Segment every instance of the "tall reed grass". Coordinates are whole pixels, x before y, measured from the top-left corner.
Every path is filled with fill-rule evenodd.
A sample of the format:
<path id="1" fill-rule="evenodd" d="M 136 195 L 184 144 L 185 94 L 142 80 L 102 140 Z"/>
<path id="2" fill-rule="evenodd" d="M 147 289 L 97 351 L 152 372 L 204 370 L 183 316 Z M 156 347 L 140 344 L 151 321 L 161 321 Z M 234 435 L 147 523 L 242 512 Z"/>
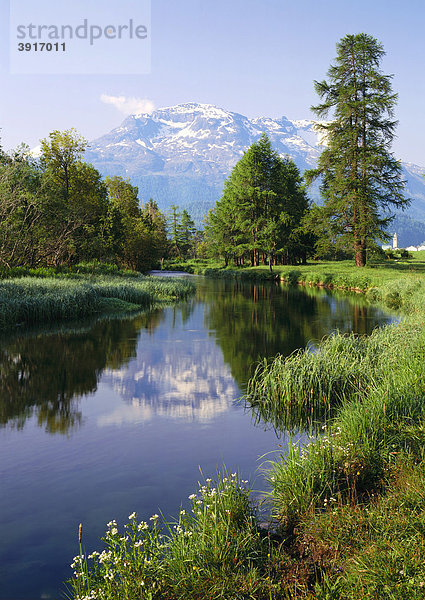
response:
<path id="1" fill-rule="evenodd" d="M 264 360 L 257 367 L 252 378 L 248 382 L 245 398 L 248 405 L 272 422 L 274 417 L 297 414 L 314 419 L 328 410 L 365 394 L 371 387 L 387 379 L 389 371 L 398 364 L 400 352 L 406 352 L 415 341 L 420 331 L 418 325 L 405 323 L 398 326 L 387 326 L 375 329 L 370 336 L 364 336 L 337 334 L 324 339 L 316 350 L 302 349 L 287 357 L 278 354 L 271 362 Z"/>
<path id="2" fill-rule="evenodd" d="M 171 301 L 183 299 L 194 293 L 194 284 L 189 281 L 163 278 L 143 277 L 131 278 L 103 276 L 77 277 L 79 278 L 45 278 L 27 277 L 0 281 L 0 331 L 20 325 L 74 319 L 101 312 L 104 308 L 104 299 L 118 299 L 124 302 L 119 307 L 125 310 L 126 306 L 134 310 L 136 304 L 140 309 L 150 308 L 159 301 Z"/>
<path id="3" fill-rule="evenodd" d="M 351 389 L 347 387 L 340 398 L 341 406 L 336 416 L 330 424 L 324 426 L 327 433 L 318 437 L 312 437 L 306 447 L 292 448 L 289 454 L 269 463 L 267 477 L 272 487 L 271 497 L 275 511 L 279 518 L 288 525 L 294 524 L 301 514 L 313 509 L 324 509 L 331 502 L 352 501 L 386 486 L 388 472 L 396 456 L 402 453 L 421 461 L 424 457 L 425 427 L 425 360 L 425 332 L 414 319 L 398 326 L 390 326 L 378 331 L 370 338 L 373 360 L 366 360 L 359 380 L 355 379 Z"/>

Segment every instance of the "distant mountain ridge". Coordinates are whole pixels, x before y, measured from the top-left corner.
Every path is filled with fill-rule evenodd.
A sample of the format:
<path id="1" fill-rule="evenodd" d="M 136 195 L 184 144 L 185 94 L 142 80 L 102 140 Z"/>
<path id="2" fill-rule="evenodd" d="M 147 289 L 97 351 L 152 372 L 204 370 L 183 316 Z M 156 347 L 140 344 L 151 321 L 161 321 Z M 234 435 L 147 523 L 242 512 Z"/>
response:
<path id="1" fill-rule="evenodd" d="M 251 119 L 241 114 L 225 110 L 209 104 L 187 103 L 156 110 L 150 114 L 138 114 L 127 117 L 120 126 L 92 142 L 85 156 L 104 175 L 119 175 L 130 178 L 132 183 L 139 186 L 141 197 L 145 200 L 152 196 L 163 210 L 174 204 L 187 209 L 199 224 L 203 217 L 221 195 L 225 180 L 246 149 L 265 132 L 270 139 L 273 146 L 282 156 L 288 155 L 295 161 L 301 172 L 314 166 L 322 149 L 319 136 L 311 120 L 290 120 L 284 116 L 277 119 L 262 117 Z M 422 176 L 425 168 L 409 163 L 403 163 L 403 172 L 407 182 L 406 194 L 414 200 L 407 213 L 410 218 L 423 222 L 423 239 L 408 239 L 406 243 L 418 243 L 425 239 L 425 182 Z M 317 187 L 309 191 L 313 199 L 318 200 Z"/>

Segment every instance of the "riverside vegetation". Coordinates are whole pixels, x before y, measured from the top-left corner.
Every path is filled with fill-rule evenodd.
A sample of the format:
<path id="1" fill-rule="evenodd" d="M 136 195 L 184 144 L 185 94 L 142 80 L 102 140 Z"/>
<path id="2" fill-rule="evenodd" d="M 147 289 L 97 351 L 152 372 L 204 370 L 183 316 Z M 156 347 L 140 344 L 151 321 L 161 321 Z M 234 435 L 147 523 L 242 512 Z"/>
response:
<path id="1" fill-rule="evenodd" d="M 290 284 L 318 285 L 363 291 L 370 300 L 404 312 L 403 323 L 377 331 L 370 338 L 336 335 L 324 341 L 313 351 L 300 350 L 289 357 L 261 363 L 248 384 L 245 400 L 255 417 L 278 428 L 307 430 L 310 442 L 303 447 L 291 445 L 289 453 L 264 462 L 271 522 L 264 527 L 249 487 L 235 475 L 218 474 L 215 482 L 208 480 L 192 498 L 192 511 L 169 524 L 154 514 L 151 526 L 131 515 L 121 534 L 115 521 L 111 521 L 104 539 L 107 549 L 87 556 L 80 545 L 69 590 L 74 600 L 197 599 L 329 599 L 425 598 L 425 458 L 424 454 L 425 332 L 423 325 L 425 288 L 419 265 L 399 263 L 392 269 L 376 264 L 365 267 L 392 217 L 381 217 L 388 208 L 406 206 L 400 165 L 389 152 L 396 126 L 391 78 L 382 74 L 379 65 L 385 51 L 369 34 L 347 35 L 337 46 L 336 64 L 328 71 L 329 82 L 315 82 L 322 104 L 314 108 L 319 117 L 334 118 L 321 125 L 328 142 L 316 169 L 306 174 L 309 182 L 321 175 L 324 207 L 310 205 L 301 175 L 292 160 L 280 158 L 265 135 L 251 146 L 234 168 L 226 183 L 222 198 L 209 213 L 203 237 L 196 230 L 188 214 L 172 207 L 168 241 L 166 219 L 152 198 L 140 209 L 137 189 L 121 177 L 105 178 L 82 158 L 88 143 L 73 130 L 52 132 L 41 144 L 41 157 L 36 162 L 25 146 L 8 155 L 0 147 L 0 329 L 92 314 L 149 308 L 157 301 L 184 298 L 194 291 L 191 283 L 157 279 L 116 271 L 111 267 L 88 273 L 78 263 L 93 259 L 144 272 L 168 258 L 195 255 L 233 261 L 238 268 L 249 260 L 254 269 L 223 269 L 206 261 L 188 266 L 208 276 L 248 279 L 280 279 Z M 308 257 L 337 258 L 352 256 L 360 269 L 354 270 L 346 263 L 305 264 Z"/>
<path id="2" fill-rule="evenodd" d="M 257 420 L 272 424 L 276 429 L 305 430 L 309 435 L 307 444 L 291 444 L 288 454 L 264 457 L 263 470 L 270 487 L 265 500 L 270 517 L 266 524 L 249 486 L 237 477 L 219 473 L 215 481 L 208 480 L 192 498 L 192 513 L 182 512 L 174 524 L 154 516 L 151 526 L 136 521 L 134 514 L 121 534 L 112 522 L 105 537 L 106 549 L 88 559 L 82 550 L 74 561 L 73 598 L 143 598 L 330 599 L 353 600 L 359 598 L 425 598 L 425 492 L 425 402 L 425 331 L 423 327 L 425 287 L 420 256 L 416 260 L 371 268 L 364 273 L 369 279 L 363 290 L 368 300 L 402 310 L 402 322 L 375 330 L 370 337 L 336 334 L 322 341 L 315 351 L 300 350 L 286 358 L 278 356 L 269 363 L 261 363 L 247 386 L 245 401 Z M 348 265 L 325 264 L 329 282 L 344 279 L 349 288 Z M 320 273 L 322 266 L 306 265 L 309 275 L 292 275 L 291 283 L 315 281 L 310 274 Z"/>
<path id="3" fill-rule="evenodd" d="M 18 326 L 62 320 L 70 320 L 96 314 L 119 313 L 152 308 L 155 303 L 183 299 L 194 293 L 194 285 L 190 281 L 144 276 L 135 272 L 122 271 L 109 265 L 94 264 L 77 265 L 74 271 L 67 270 L 19 268 L 3 272 L 7 278 L 0 280 L 0 331 Z"/>

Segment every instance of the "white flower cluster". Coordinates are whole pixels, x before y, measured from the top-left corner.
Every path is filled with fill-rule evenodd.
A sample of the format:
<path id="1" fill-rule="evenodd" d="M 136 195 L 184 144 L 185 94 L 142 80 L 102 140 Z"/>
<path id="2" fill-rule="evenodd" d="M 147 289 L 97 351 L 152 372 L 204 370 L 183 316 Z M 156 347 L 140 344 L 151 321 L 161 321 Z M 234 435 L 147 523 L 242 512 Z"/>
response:
<path id="1" fill-rule="evenodd" d="M 96 590 L 91 590 L 89 594 L 89 595 L 81 596 L 77 596 L 76 595 L 75 600 L 96 600 L 98 597 Z"/>
<path id="2" fill-rule="evenodd" d="M 326 498 L 324 500 L 324 505 L 325 507 L 329 504 L 327 503 L 336 503 L 337 501 L 338 500 L 332 497 L 328 498 L 330 499 Z"/>
<path id="3" fill-rule="evenodd" d="M 108 551 L 104 550 L 99 556 L 99 563 L 103 564 L 104 563 L 110 561 L 112 558 L 112 551 Z"/>
<path id="4" fill-rule="evenodd" d="M 73 561 L 70 566 L 74 569 L 77 568 L 81 568 L 84 559 L 84 555 L 78 555 L 73 558 Z"/>
<path id="5" fill-rule="evenodd" d="M 106 581 L 110 581 L 114 580 L 115 576 L 115 572 L 111 570 L 108 570 L 103 576 L 103 577 L 105 580 Z"/>

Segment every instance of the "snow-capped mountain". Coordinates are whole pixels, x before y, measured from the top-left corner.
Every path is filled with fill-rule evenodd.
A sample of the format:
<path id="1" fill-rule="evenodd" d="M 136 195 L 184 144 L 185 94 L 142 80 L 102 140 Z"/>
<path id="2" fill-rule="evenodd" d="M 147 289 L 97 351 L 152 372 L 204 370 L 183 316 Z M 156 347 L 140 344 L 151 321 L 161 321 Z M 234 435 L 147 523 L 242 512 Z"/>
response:
<path id="1" fill-rule="evenodd" d="M 262 117 L 250 119 L 243 115 L 225 110 L 208 104 L 187 103 L 157 110 L 150 114 L 131 115 L 118 127 L 90 144 L 86 159 L 93 163 L 104 175 L 119 175 L 130 178 L 133 184 L 139 186 L 140 197 L 146 200 L 151 196 L 157 201 L 160 208 L 165 209 L 173 204 L 186 209 L 200 222 L 203 216 L 221 195 L 225 179 L 245 150 L 265 132 L 270 139 L 273 146 L 282 156 L 289 154 L 301 171 L 314 166 L 321 151 L 320 137 L 315 130 L 313 122 L 308 120 L 290 120 L 284 116 L 277 119 Z M 414 199 L 408 215 L 425 222 L 425 182 L 421 176 L 425 169 L 412 164 L 403 164 L 404 174 L 408 182 L 407 194 Z M 311 196 L 317 195 L 317 189 L 312 191 Z"/>

